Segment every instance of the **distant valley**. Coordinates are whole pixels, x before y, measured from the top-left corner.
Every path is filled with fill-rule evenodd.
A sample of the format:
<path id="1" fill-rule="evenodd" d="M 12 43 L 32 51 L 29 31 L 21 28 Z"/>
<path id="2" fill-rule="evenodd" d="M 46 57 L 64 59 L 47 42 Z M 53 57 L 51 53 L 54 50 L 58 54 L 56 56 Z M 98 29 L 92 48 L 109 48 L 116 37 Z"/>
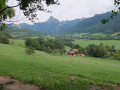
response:
<path id="1" fill-rule="evenodd" d="M 13 24 L 9 25 L 9 26 L 21 28 L 33 30 L 45 33 L 50 34 L 58 34 L 65 31 L 66 30 L 71 28 L 77 24 L 84 19 L 77 19 L 70 21 L 63 21 L 61 22 L 57 19 L 51 16 L 46 22 L 41 22 L 31 25 L 24 23 L 17 25 L 11 25 Z"/>
<path id="2" fill-rule="evenodd" d="M 100 21 L 103 19 L 109 18 L 111 14 L 112 13 L 108 12 L 107 13 L 95 15 L 94 17 L 88 18 L 77 19 L 69 21 L 68 20 L 66 21 L 61 21 L 61 22 L 57 19 L 51 16 L 46 22 L 41 22 L 31 25 L 24 23 L 20 23 L 22 24 L 16 25 L 12 24 L 8 25 L 10 27 L 22 29 L 22 28 L 25 29 L 33 30 L 48 34 L 55 35 L 65 34 L 84 33 L 99 33 L 110 34 L 108 35 L 113 34 L 120 31 L 120 25 L 119 27 L 120 23 L 120 15 L 119 15 L 116 17 L 115 17 L 106 24 L 102 24 Z"/>

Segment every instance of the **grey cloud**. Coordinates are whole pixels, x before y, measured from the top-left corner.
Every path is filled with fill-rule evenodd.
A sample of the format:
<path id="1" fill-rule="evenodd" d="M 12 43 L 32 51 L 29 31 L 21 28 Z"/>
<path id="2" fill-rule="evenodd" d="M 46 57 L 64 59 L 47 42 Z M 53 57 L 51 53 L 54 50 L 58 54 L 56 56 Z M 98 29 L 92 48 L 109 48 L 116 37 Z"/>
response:
<path id="1" fill-rule="evenodd" d="M 61 4 L 59 5 L 49 6 L 51 7 L 44 7 L 52 11 L 52 13 L 41 12 L 37 12 L 39 19 L 37 22 L 42 22 L 47 20 L 50 16 L 54 16 L 56 18 L 60 20 L 72 20 L 77 18 L 88 17 L 94 16 L 95 14 L 99 14 L 104 13 L 108 11 L 111 11 L 114 7 L 114 0 L 59 0 Z M 23 18 L 25 16 L 21 13 L 23 12 L 18 9 L 20 8 L 16 8 L 16 14 L 17 16 L 20 12 L 21 14 L 20 13 L 19 18 Z M 22 22 L 28 23 L 32 23 L 28 20 L 26 19 L 17 23 L 24 23 Z M 15 4 L 18 2 L 15 2 L 11 4 Z M 13 1 L 15 0 L 11 0 Z"/>

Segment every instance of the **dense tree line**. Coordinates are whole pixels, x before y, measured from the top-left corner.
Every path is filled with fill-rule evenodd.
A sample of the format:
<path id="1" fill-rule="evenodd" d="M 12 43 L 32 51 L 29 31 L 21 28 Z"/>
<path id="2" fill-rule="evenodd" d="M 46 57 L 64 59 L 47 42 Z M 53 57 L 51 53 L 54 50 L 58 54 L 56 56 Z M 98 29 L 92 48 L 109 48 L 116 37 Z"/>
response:
<path id="1" fill-rule="evenodd" d="M 56 38 L 61 38 L 71 40 L 75 41 L 73 40 L 76 39 L 80 39 L 93 40 L 120 40 L 120 34 L 119 33 L 114 36 L 111 35 L 113 34 L 103 34 L 103 36 L 101 35 L 91 35 L 93 34 L 97 34 L 95 33 L 88 33 L 84 34 L 83 32 L 83 35 L 77 35 L 77 36 L 73 34 L 72 36 L 72 34 L 68 34 L 59 36 L 56 36 Z M 78 32 L 78 34 L 79 34 L 79 33 Z"/>
<path id="2" fill-rule="evenodd" d="M 72 39 L 69 40 L 65 39 L 53 39 L 55 40 L 46 39 L 38 38 L 36 39 L 29 38 L 25 40 L 25 45 L 28 47 L 32 47 L 36 49 L 36 50 L 45 51 L 49 53 L 56 52 L 54 53 L 58 53 L 58 52 L 62 55 L 64 52 L 65 45 L 68 46 L 73 49 L 78 49 L 78 53 L 81 54 L 86 54 L 84 55 L 94 57 L 105 58 L 110 58 L 119 59 L 120 61 L 120 50 L 116 50 L 114 46 L 106 45 L 102 44 L 102 43 L 99 45 L 91 44 L 84 48 L 81 46 L 77 44 L 73 44 L 71 41 Z"/>
<path id="3" fill-rule="evenodd" d="M 99 45 L 91 44 L 86 47 L 86 49 L 85 54 L 93 57 L 107 58 L 111 58 L 118 59 L 120 60 L 120 50 L 116 50 L 114 46 L 107 45 L 103 45 L 102 43 Z"/>
<path id="4" fill-rule="evenodd" d="M 106 47 L 102 44 L 98 45 L 98 46 L 94 44 L 91 44 L 87 46 L 86 49 L 86 54 L 93 57 L 106 57 L 108 53 L 107 48 L 104 48 Z"/>
<path id="5" fill-rule="evenodd" d="M 120 61 L 120 50 L 116 50 L 114 46 L 107 45 L 103 45 L 102 43 L 99 45 L 91 44 L 84 48 L 81 46 L 77 44 L 76 45 L 71 42 L 66 42 L 65 45 L 71 47 L 69 48 L 73 48 L 78 49 L 78 53 L 87 55 L 88 56 L 94 57 L 105 58 L 110 58 L 119 59 Z"/>
<path id="6" fill-rule="evenodd" d="M 38 39 L 27 38 L 25 41 L 25 45 L 28 47 L 32 46 L 33 47 L 37 50 L 49 52 L 51 52 L 57 49 L 58 50 L 64 49 L 65 46 L 64 43 L 58 40 L 52 40 L 48 39 L 36 38 Z"/>
<path id="7" fill-rule="evenodd" d="M 96 36 L 88 35 L 84 35 L 81 37 L 73 37 L 77 39 L 81 39 L 94 40 L 120 40 L 120 36 L 119 35 L 115 36 L 108 35 L 104 36 L 98 36 L 100 35 Z"/>

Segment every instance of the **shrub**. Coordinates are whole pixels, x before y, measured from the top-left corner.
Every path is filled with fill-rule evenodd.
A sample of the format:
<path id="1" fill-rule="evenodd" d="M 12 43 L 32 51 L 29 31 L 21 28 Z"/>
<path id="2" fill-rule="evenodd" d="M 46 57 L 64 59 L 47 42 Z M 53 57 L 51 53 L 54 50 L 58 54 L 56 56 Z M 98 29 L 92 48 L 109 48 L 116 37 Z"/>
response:
<path id="1" fill-rule="evenodd" d="M 26 50 L 25 48 L 25 50 L 28 55 L 35 54 L 35 47 L 34 49 L 31 45 L 29 48 L 28 46 Z"/>
<path id="2" fill-rule="evenodd" d="M 0 43 L 9 44 L 9 38 L 5 33 L 1 32 L 0 33 Z"/>

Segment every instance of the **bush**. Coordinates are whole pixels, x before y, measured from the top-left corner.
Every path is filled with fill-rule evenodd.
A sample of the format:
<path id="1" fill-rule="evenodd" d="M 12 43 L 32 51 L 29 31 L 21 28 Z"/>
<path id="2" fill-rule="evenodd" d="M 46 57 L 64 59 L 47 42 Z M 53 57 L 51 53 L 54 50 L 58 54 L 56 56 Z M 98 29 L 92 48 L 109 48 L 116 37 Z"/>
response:
<path id="1" fill-rule="evenodd" d="M 0 43 L 9 44 L 9 38 L 6 36 L 0 36 Z"/>
<path id="2" fill-rule="evenodd" d="M 9 44 L 9 38 L 5 33 L 1 32 L 0 33 L 0 43 Z"/>
<path id="3" fill-rule="evenodd" d="M 26 49 L 25 50 L 28 55 L 35 54 L 35 48 L 34 48 L 31 46 Z"/>

